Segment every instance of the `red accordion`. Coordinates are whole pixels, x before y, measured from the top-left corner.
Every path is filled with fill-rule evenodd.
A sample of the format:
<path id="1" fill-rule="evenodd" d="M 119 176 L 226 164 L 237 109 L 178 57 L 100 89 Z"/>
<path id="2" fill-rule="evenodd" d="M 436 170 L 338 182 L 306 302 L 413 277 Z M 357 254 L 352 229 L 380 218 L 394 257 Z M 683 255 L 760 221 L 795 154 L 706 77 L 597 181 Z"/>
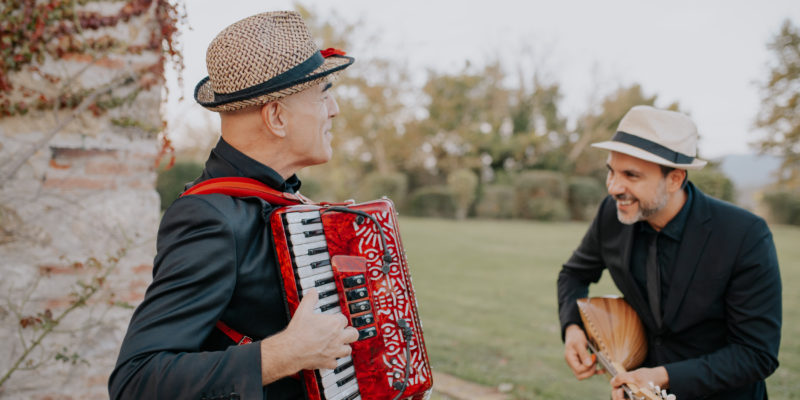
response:
<path id="1" fill-rule="evenodd" d="M 319 294 L 318 312 L 343 314 L 359 332 L 359 339 L 353 343 L 351 356 L 339 359 L 337 368 L 332 370 L 301 371 L 307 397 L 311 400 L 383 400 L 406 399 L 420 400 L 429 397 L 432 384 L 432 374 L 425 346 L 414 292 L 392 202 L 388 200 L 377 200 L 355 205 L 302 205 L 282 207 L 271 215 L 271 224 L 288 310 L 293 315 L 303 294 L 314 287 Z"/>

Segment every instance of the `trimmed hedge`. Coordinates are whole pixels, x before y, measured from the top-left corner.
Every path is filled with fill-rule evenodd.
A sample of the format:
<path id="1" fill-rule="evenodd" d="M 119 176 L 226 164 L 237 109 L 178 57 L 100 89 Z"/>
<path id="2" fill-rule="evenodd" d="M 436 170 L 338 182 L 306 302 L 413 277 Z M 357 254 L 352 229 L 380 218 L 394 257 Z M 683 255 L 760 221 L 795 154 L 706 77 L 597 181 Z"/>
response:
<path id="1" fill-rule="evenodd" d="M 409 215 L 426 217 L 447 218 L 455 218 L 456 203 L 453 194 L 449 188 L 441 186 L 430 186 L 428 187 L 423 187 L 413 192 L 410 196 L 406 205 L 405 210 Z"/>
<path id="2" fill-rule="evenodd" d="M 514 214 L 515 191 L 513 186 L 502 184 L 493 184 L 484 186 L 482 195 L 480 200 L 476 207 L 476 216 L 483 218 L 500 218 L 505 219 L 512 218 Z"/>
<path id="3" fill-rule="evenodd" d="M 603 198 L 607 195 L 607 192 L 602 184 L 592 177 L 573 177 L 569 180 L 568 187 L 568 202 L 571 219 L 576 220 L 588 220 L 594 217 L 595 212 Z"/>
<path id="4" fill-rule="evenodd" d="M 156 188 L 161 200 L 161 209 L 164 210 L 175 201 L 184 189 L 185 184 L 194 180 L 201 175 L 204 165 L 198 162 L 186 161 L 178 161 L 169 169 L 160 168 L 157 175 Z"/>
<path id="5" fill-rule="evenodd" d="M 689 171 L 689 179 L 703 192 L 716 198 L 730 202 L 735 202 L 735 191 L 733 183 L 725 174 L 718 170 L 707 167 L 703 169 L 695 171 Z"/>
<path id="6" fill-rule="evenodd" d="M 514 216 L 520 218 L 553 221 L 562 221 L 569 219 L 569 211 L 567 207 L 567 186 L 562 174 L 554 171 L 544 170 L 531 170 L 522 172 L 515 180 L 516 184 L 514 210 Z"/>
<path id="7" fill-rule="evenodd" d="M 782 224 L 800 225 L 800 191 L 775 190 L 764 194 L 763 200 L 769 209 L 772 221 Z"/>
<path id="8" fill-rule="evenodd" d="M 456 206 L 455 215 L 457 219 L 464 219 L 467 217 L 469 210 L 476 198 L 476 192 L 479 182 L 479 178 L 472 170 L 466 169 L 459 169 L 450 173 L 447 178 L 447 185 L 453 195 Z"/>

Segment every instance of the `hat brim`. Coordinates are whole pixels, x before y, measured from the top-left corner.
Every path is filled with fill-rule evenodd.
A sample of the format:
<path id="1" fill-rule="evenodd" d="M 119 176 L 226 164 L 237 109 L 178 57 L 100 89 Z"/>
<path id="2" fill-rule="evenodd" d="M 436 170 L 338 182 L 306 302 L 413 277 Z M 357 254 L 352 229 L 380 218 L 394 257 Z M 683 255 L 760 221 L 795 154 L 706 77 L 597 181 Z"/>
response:
<path id="1" fill-rule="evenodd" d="M 591 144 L 591 147 L 622 153 L 650 162 L 674 168 L 690 170 L 698 170 L 703 168 L 708 162 L 695 157 L 691 164 L 678 164 L 658 156 L 640 148 L 624 143 L 616 141 L 605 141 Z"/>
<path id="2" fill-rule="evenodd" d="M 256 105 L 262 105 L 308 88 L 328 80 L 335 79 L 339 72 L 354 63 L 354 58 L 341 55 L 332 55 L 325 58 L 324 62 L 317 68 L 306 76 L 290 82 L 286 82 L 285 88 L 278 90 L 261 93 L 255 93 L 244 99 L 239 99 L 225 102 L 219 100 L 208 77 L 201 80 L 196 87 L 194 95 L 196 101 L 201 105 L 211 111 L 232 111 Z"/>

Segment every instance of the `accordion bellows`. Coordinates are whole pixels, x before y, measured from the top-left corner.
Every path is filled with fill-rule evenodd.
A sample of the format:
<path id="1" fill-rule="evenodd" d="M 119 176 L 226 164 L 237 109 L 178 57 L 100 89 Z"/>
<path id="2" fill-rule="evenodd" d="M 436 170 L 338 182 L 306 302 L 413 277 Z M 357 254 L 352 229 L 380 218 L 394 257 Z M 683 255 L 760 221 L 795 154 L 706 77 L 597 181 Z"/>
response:
<path id="1" fill-rule="evenodd" d="M 631 306 L 620 297 L 591 297 L 577 300 L 580 313 L 588 338 L 610 361 L 620 363 L 627 371 L 637 367 L 644 361 L 647 351 L 647 343 L 642 323 L 638 316 Z"/>

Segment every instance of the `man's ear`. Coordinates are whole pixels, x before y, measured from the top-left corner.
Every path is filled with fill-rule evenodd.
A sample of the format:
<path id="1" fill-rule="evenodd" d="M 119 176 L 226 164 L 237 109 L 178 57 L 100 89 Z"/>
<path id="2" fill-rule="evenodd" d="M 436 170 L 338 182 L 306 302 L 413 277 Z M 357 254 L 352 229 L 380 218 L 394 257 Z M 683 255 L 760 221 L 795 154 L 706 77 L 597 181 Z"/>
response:
<path id="1" fill-rule="evenodd" d="M 262 122 L 269 133 L 281 138 L 285 138 L 287 133 L 288 125 L 288 117 L 287 113 L 288 111 L 279 101 L 271 101 L 262 106 L 260 112 Z"/>
<path id="2" fill-rule="evenodd" d="M 687 171 L 683 169 L 676 168 L 669 172 L 667 177 L 668 183 L 668 191 L 672 192 L 676 192 L 682 189 L 683 183 L 687 176 Z"/>

